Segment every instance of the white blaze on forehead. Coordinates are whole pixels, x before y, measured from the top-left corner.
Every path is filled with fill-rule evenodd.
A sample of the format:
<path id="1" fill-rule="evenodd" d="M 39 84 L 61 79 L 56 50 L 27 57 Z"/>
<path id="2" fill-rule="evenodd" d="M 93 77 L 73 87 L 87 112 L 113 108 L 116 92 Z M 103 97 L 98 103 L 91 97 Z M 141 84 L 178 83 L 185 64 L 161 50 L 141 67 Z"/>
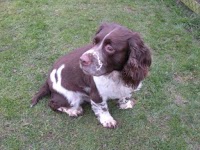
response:
<path id="1" fill-rule="evenodd" d="M 96 46 L 95 46 L 89 50 L 84 53 L 85 54 L 95 54 L 95 52 L 94 51 L 99 49 L 103 47 L 102 46 L 106 38 L 112 33 L 116 30 L 118 29 L 116 28 L 114 29 L 107 34 L 105 36 L 98 47 Z"/>
<path id="2" fill-rule="evenodd" d="M 98 48 L 102 48 L 102 46 L 106 38 L 112 33 L 116 30 L 118 29 L 116 28 L 115 28 L 107 34 L 103 39 L 101 43 L 98 47 Z"/>
<path id="3" fill-rule="evenodd" d="M 96 70 L 100 70 L 102 68 L 103 64 L 101 60 L 102 57 L 99 51 L 101 49 L 102 49 L 103 44 L 106 38 L 118 28 L 116 28 L 114 29 L 107 34 L 105 36 L 101 42 L 99 46 L 95 46 L 91 49 L 85 52 L 84 54 L 91 54 L 97 59 L 98 63 L 99 68 L 98 66 L 96 69 Z"/>

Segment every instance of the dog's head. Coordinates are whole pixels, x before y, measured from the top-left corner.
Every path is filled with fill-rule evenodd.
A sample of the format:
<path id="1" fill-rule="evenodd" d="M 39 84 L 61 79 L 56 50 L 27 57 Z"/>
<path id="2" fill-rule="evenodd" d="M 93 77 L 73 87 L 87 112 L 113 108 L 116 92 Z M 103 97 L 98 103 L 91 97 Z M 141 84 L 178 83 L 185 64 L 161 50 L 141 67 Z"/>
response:
<path id="1" fill-rule="evenodd" d="M 115 70 L 117 71 L 121 71 L 123 80 L 124 79 L 125 83 L 137 86 L 142 79 L 147 75 L 149 66 L 151 65 L 151 56 L 150 51 L 148 47 L 144 45 L 143 41 L 138 33 L 132 31 L 122 26 L 115 24 L 107 24 L 107 23 L 100 26 L 93 40 L 94 46 L 83 54 L 80 58 L 80 66 L 85 74 L 88 74 L 94 76 L 99 76 L 110 73 Z"/>

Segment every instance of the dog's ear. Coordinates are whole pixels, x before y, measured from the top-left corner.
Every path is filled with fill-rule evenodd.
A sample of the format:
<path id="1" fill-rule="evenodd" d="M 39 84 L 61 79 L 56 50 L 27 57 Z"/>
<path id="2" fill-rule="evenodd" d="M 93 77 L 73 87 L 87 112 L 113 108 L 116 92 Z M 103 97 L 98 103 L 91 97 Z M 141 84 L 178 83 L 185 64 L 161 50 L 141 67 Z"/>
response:
<path id="1" fill-rule="evenodd" d="M 150 50 L 144 43 L 142 39 L 138 33 L 134 32 L 132 32 L 130 37 L 128 41 L 129 49 L 129 53 L 128 60 L 123 69 L 122 72 L 123 79 L 125 80 L 126 84 L 131 85 L 135 87 L 137 87 L 142 80 L 147 76 L 149 68 L 151 64 L 151 54 Z"/>

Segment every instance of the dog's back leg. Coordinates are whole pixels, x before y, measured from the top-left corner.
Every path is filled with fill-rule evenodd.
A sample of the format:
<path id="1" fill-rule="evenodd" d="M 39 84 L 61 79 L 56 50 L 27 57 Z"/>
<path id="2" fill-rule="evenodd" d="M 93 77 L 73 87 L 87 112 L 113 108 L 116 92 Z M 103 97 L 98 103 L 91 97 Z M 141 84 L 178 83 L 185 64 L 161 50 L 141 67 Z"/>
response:
<path id="1" fill-rule="evenodd" d="M 75 107 L 76 106 L 71 106 L 68 101 L 65 97 L 58 93 L 51 93 L 52 95 L 51 94 L 51 99 L 49 103 L 49 106 L 52 110 L 57 111 L 63 112 L 68 114 L 68 115 L 72 117 L 76 117 L 82 114 L 83 112 L 83 110 L 81 106 L 80 105 Z"/>
<path id="2" fill-rule="evenodd" d="M 61 107 L 70 108 L 70 105 L 65 97 L 60 94 L 55 92 L 56 93 L 52 92 L 51 94 L 51 98 L 48 105 L 49 105 L 50 108 L 54 111 L 60 111 L 58 109 Z"/>
<path id="3" fill-rule="evenodd" d="M 38 93 L 36 93 L 32 100 L 31 104 L 31 108 L 32 107 L 37 104 L 40 99 L 45 96 L 51 93 L 50 92 L 49 86 L 47 80 L 42 86 L 40 89 Z"/>

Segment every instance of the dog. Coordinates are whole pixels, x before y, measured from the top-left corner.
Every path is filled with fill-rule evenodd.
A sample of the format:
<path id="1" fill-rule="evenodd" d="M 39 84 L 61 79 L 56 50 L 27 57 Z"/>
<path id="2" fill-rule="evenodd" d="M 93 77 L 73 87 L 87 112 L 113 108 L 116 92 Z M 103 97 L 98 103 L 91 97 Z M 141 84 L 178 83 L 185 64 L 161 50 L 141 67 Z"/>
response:
<path id="1" fill-rule="evenodd" d="M 56 61 L 49 73 L 47 80 L 33 98 L 31 106 L 33 106 L 43 97 L 47 95 L 51 95 L 51 99 L 49 105 L 52 110 L 66 113 L 70 116 L 76 117 L 82 114 L 83 110 L 81 104 L 86 101 L 90 103 L 91 107 L 99 121 L 105 128 L 116 128 L 117 123 L 109 112 L 107 100 L 112 99 L 117 100 L 120 109 L 125 109 L 132 108 L 134 104 L 134 99 L 132 99 L 132 93 L 140 88 L 143 80 L 147 77 L 152 61 L 150 48 L 144 44 L 143 39 L 141 38 L 139 33 L 132 31 L 125 27 L 114 23 L 104 23 L 98 29 L 93 39 L 93 43 L 87 45 L 77 49 L 68 54 L 67 54 Z"/>

